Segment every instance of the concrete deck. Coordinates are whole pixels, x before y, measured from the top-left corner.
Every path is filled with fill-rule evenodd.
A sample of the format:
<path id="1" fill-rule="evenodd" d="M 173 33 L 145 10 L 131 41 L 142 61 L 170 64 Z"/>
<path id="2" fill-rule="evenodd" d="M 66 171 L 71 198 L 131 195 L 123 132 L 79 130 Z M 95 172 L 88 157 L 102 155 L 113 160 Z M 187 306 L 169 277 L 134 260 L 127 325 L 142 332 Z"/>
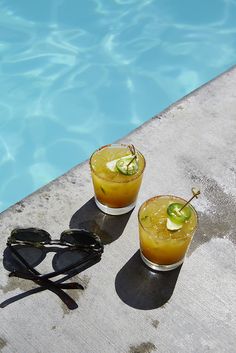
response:
<path id="1" fill-rule="evenodd" d="M 17 226 L 26 227 L 33 226 L 45 229 L 55 238 L 65 229 L 82 225 L 98 232 L 106 245 L 102 260 L 94 266 L 76 276 L 86 287 L 85 291 L 74 290 L 69 292 L 77 301 L 79 308 L 70 312 L 55 294 L 46 291 L 29 296 L 0 309 L 0 353 L 65 352 L 100 353 L 189 353 L 194 352 L 234 353 L 236 345 L 236 239 L 235 235 L 236 223 L 235 210 L 236 182 L 235 177 L 236 163 L 236 67 L 202 87 L 146 123 L 122 140 L 135 145 L 146 156 L 147 166 L 137 206 L 131 215 L 115 217 L 105 215 L 98 210 L 92 200 L 93 192 L 88 163 L 83 163 L 1 214 L 0 219 L 1 238 L 0 247 L 1 260 L 7 238 L 11 230 Z M 138 253 L 139 243 L 138 238 L 137 215 L 139 206 L 145 199 L 158 194 L 174 194 L 187 198 L 191 193 L 191 187 L 196 185 L 201 189 L 202 197 L 193 203 L 198 211 L 200 225 L 187 257 L 181 269 L 165 273 L 151 273 L 142 263 Z M 0 261 L 0 302 L 37 286 L 24 280 L 10 278 Z M 40 267 L 46 273 L 50 267 L 50 259 Z"/>

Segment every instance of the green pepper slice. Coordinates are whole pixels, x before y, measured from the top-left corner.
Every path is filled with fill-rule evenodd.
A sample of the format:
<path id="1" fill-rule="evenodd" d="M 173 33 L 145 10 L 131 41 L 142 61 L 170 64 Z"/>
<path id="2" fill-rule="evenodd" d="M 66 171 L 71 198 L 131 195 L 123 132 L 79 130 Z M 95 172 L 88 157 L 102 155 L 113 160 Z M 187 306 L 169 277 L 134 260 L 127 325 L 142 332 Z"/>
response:
<path id="1" fill-rule="evenodd" d="M 183 206 L 183 204 L 177 203 L 173 203 L 169 205 L 167 209 L 168 218 L 173 222 L 177 224 L 183 224 L 186 220 L 190 219 L 191 215 L 191 211 L 190 207 L 187 206 L 185 207 L 181 210 L 181 209 Z"/>
<path id="2" fill-rule="evenodd" d="M 116 167 L 119 172 L 125 175 L 131 175 L 135 174 L 138 170 L 138 164 L 135 158 L 131 157 L 126 158 L 124 157 L 120 159 L 119 159 L 116 164 Z"/>

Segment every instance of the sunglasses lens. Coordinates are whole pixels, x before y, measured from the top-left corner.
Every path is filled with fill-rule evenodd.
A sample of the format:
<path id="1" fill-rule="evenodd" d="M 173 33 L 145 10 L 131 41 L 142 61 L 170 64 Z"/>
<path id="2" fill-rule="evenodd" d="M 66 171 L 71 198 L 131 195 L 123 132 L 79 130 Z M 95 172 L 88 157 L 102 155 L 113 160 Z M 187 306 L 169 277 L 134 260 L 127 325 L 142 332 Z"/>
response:
<path id="1" fill-rule="evenodd" d="M 88 231 L 80 229 L 71 229 L 73 230 L 68 230 L 63 232 L 61 235 L 61 241 L 69 243 L 73 245 L 79 245 L 93 248 L 99 246 L 101 247 L 101 242 L 98 236 Z"/>
<path id="2" fill-rule="evenodd" d="M 71 250 L 69 251 L 65 251 L 60 253 L 56 253 L 54 257 L 53 258 L 52 265 L 55 271 L 59 271 L 71 266 L 73 267 L 73 266 L 77 267 L 74 265 L 81 263 L 88 257 L 88 253 L 84 251 L 76 250 Z"/>
<path id="3" fill-rule="evenodd" d="M 30 228 L 22 229 L 18 228 L 20 229 L 14 229 L 11 233 L 11 238 L 15 240 L 21 241 L 38 242 L 43 242 L 49 240 L 50 240 L 50 234 L 45 231 L 41 229 L 34 228 Z"/>
<path id="4" fill-rule="evenodd" d="M 38 248 L 30 247 L 26 246 L 16 245 L 16 250 L 32 268 L 33 267 L 37 266 L 40 262 L 42 262 L 45 257 L 45 254 Z M 7 248 L 4 250 L 3 263 L 4 267 L 9 271 L 13 271 L 15 270 L 24 272 L 26 268 L 25 266 L 18 258 L 10 249 L 11 248 Z"/>

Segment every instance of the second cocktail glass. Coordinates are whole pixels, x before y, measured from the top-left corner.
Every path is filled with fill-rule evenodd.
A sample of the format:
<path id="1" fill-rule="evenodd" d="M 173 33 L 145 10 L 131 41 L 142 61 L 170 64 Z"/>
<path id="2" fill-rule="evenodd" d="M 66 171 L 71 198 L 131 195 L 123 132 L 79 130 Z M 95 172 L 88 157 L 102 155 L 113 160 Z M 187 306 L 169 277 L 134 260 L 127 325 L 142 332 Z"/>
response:
<path id="1" fill-rule="evenodd" d="M 112 144 L 102 147 L 94 152 L 90 159 L 90 166 L 93 184 L 94 188 L 96 205 L 105 213 L 113 215 L 120 215 L 128 212 L 135 207 L 136 201 L 141 184 L 144 170 L 145 168 L 145 157 L 131 145 L 117 144 Z"/>
<path id="2" fill-rule="evenodd" d="M 148 200 L 141 205 L 138 216 L 139 226 L 140 248 L 141 257 L 146 265 L 155 270 L 166 271 L 174 269 L 182 264 L 192 239 L 197 227 L 198 219 L 197 214 L 193 206 L 189 204 L 185 207 L 187 205 L 187 201 L 176 196 L 166 195 L 154 197 Z"/>

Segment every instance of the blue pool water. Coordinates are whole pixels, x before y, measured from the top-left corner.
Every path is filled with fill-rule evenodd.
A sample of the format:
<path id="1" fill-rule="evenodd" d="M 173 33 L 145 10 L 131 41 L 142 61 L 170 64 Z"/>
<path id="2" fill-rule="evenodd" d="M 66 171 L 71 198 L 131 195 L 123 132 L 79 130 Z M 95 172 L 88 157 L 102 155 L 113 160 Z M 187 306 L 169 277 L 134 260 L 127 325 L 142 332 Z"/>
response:
<path id="1" fill-rule="evenodd" d="M 88 157 L 95 148 L 120 138 L 175 101 L 236 63 L 236 0 L 230 0 L 39 0 L 0 0 L 0 58 L 1 62 L 0 77 L 0 210 L 3 210 Z"/>

